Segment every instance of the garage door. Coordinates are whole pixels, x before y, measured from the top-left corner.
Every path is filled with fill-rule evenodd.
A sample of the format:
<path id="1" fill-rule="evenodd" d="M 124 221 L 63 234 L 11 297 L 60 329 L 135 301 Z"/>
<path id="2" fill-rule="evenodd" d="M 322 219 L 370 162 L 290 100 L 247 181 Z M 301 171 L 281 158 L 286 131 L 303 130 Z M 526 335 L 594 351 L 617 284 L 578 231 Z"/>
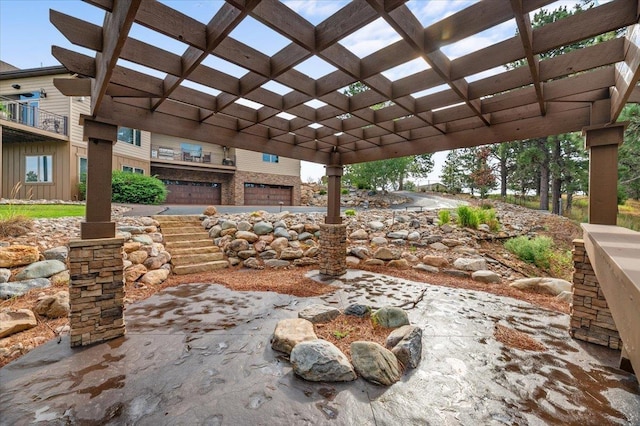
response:
<path id="1" fill-rule="evenodd" d="M 165 180 L 164 182 L 169 192 L 165 203 L 170 204 L 209 204 L 217 205 L 221 204 L 221 185 L 219 183 L 184 181 L 170 180 Z"/>
<path id="2" fill-rule="evenodd" d="M 283 186 L 259 184 L 249 183 L 245 183 L 244 192 L 244 205 L 277 205 L 281 202 L 285 205 L 292 205 L 292 201 L 293 187 L 289 186 Z"/>

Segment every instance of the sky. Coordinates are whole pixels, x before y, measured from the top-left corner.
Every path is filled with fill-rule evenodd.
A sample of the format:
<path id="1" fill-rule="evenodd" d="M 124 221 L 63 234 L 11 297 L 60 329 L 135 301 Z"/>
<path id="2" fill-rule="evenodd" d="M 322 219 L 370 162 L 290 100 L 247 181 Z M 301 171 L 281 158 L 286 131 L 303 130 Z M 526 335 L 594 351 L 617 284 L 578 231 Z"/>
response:
<path id="1" fill-rule="evenodd" d="M 94 52 L 75 46 L 68 42 L 49 21 L 49 8 L 98 25 L 103 23 L 104 11 L 78 0 L 0 0 L 0 59 L 21 69 L 60 65 L 51 54 L 51 46 L 56 45 L 94 56 Z M 380 18 L 339 42 L 361 58 L 400 39 L 399 35 Z M 287 39 L 251 18 L 247 18 L 231 33 L 232 37 L 268 55 L 274 54 L 289 43 Z M 513 19 L 495 27 L 441 49 L 451 60 L 486 46 L 512 37 L 516 32 L 516 25 Z M 406 4 L 425 27 L 440 19 L 477 2 L 479 0 L 410 0 Z M 316 25 L 348 3 L 344 0 L 283 0 L 285 4 Z M 166 4 L 204 23 L 208 22 L 224 2 L 220 0 L 161 0 Z M 179 42 L 134 24 L 129 36 L 155 45 L 179 55 L 183 53 L 186 46 Z M 429 68 L 425 61 L 419 58 L 382 73 L 392 81 Z M 318 78 L 336 69 L 319 58 L 314 57 L 294 67 L 313 78 Z M 210 58 L 203 62 L 238 78 L 248 71 L 221 59 Z M 302 161 L 301 176 L 303 182 L 315 181 L 324 174 L 324 166 Z M 446 153 L 442 152 L 434 155 L 436 166 L 431 174 L 419 183 L 432 183 L 438 181 Z M 141 70 L 155 76 L 163 78 L 165 74 L 120 60 L 119 65 Z M 277 83 L 270 83 L 262 87 L 282 95 L 291 90 Z M 411 95 L 417 98 L 448 88 L 440 86 Z M 571 7 L 576 1 L 562 0 L 551 4 L 546 8 L 554 9 L 561 5 Z M 217 95 L 216 90 L 185 81 L 185 85 Z M 490 70 L 468 78 L 470 82 L 504 70 Z M 252 105 L 238 101 L 248 106 Z"/>

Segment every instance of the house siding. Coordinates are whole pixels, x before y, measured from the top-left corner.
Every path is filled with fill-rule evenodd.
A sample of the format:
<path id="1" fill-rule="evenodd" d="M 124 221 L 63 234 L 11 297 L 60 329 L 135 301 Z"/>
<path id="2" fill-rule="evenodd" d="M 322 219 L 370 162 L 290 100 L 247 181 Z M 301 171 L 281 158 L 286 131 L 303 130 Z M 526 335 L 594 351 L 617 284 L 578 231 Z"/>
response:
<path id="1" fill-rule="evenodd" d="M 38 92 L 42 89 L 46 90 L 47 97 L 39 99 L 39 108 L 55 114 L 69 116 L 69 99 L 60 92 L 53 84 L 53 78 L 60 77 L 68 77 L 68 74 L 62 74 L 57 76 L 42 76 L 4 80 L 0 80 L 0 95 L 4 96 L 8 96 L 31 92 Z M 11 88 L 12 84 L 20 84 L 20 89 Z"/>
<path id="2" fill-rule="evenodd" d="M 245 172 L 255 172 L 259 171 L 262 173 L 278 175 L 295 176 L 300 176 L 300 160 L 298 160 L 282 157 L 278 158 L 278 163 L 272 163 L 263 161 L 263 153 L 239 149 L 236 150 L 237 164 L 237 170 Z"/>

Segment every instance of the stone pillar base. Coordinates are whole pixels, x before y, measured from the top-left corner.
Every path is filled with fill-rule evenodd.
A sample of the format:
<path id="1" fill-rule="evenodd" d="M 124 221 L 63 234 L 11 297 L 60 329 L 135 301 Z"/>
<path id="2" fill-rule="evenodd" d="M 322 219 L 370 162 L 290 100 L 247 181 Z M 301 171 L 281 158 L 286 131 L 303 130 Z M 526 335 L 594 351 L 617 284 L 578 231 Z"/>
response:
<path id="1" fill-rule="evenodd" d="M 571 319 L 569 333 L 573 338 L 619 350 L 623 347 L 620 337 L 603 293 L 598 282 L 585 249 L 583 240 L 578 239 L 573 241 L 574 246 L 573 253 L 574 270 L 573 277 L 573 300 L 570 311 Z"/>
<path id="2" fill-rule="evenodd" d="M 80 240 L 69 240 L 70 300 L 70 341 L 71 347 L 84 346 L 109 340 L 125 334 L 124 309 L 124 283 L 123 250 L 124 238 L 108 238 L 106 239 Z"/>
<path id="3" fill-rule="evenodd" d="M 331 276 L 339 276 L 345 274 L 347 270 L 346 259 L 346 253 L 347 241 L 346 234 L 347 224 L 320 224 L 320 239 L 319 237 L 320 251 L 319 256 L 320 260 L 319 265 L 319 273 Z"/>

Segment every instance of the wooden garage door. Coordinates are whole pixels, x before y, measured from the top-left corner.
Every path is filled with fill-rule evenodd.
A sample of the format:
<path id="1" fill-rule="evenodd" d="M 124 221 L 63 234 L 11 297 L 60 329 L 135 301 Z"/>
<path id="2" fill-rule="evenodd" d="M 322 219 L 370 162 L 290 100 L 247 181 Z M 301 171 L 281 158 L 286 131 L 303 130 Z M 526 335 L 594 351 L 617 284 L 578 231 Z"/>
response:
<path id="1" fill-rule="evenodd" d="M 202 182 L 167 180 L 164 182 L 169 192 L 165 203 L 170 204 L 212 204 L 217 205 L 221 204 L 221 185 L 218 183 Z"/>
<path id="2" fill-rule="evenodd" d="M 249 183 L 245 183 L 244 192 L 244 205 L 277 205 L 281 202 L 285 205 L 292 205 L 292 201 L 293 187 L 289 186 L 283 186 L 259 184 Z"/>

